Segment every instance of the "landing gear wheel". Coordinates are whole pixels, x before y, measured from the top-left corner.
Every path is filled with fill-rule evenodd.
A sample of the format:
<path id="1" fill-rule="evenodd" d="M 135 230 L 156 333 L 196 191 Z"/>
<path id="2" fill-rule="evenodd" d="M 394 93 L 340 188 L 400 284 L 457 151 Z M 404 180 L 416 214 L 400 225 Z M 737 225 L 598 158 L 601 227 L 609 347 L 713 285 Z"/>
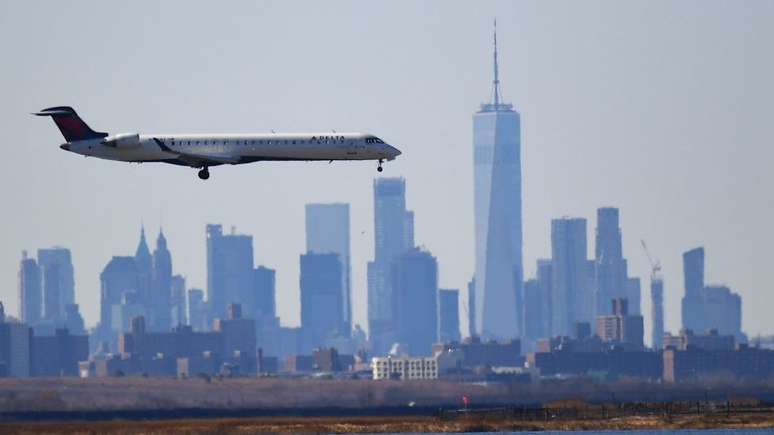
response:
<path id="1" fill-rule="evenodd" d="M 207 180 L 208 179 L 210 175 L 208 169 L 206 168 L 202 168 L 198 173 L 198 177 L 203 180 Z"/>
<path id="2" fill-rule="evenodd" d="M 381 158 L 378 162 L 377 172 L 381 172 L 383 171 L 383 167 L 382 166 L 383 161 Z"/>

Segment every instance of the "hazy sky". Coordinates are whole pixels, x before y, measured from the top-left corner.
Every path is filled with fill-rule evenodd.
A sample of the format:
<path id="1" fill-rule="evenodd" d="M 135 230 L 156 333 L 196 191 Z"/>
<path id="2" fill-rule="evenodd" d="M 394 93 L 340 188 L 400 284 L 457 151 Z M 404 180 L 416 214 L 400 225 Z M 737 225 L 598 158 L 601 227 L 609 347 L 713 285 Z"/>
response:
<path id="1" fill-rule="evenodd" d="M 0 0 L 0 140 L 2 144 L 0 252 L 0 298 L 12 315 L 18 312 L 17 275 L 21 250 L 60 245 L 72 248 L 76 277 L 76 297 L 89 325 L 99 318 L 99 273 L 113 255 L 133 255 L 142 221 L 153 241 L 161 224 L 167 236 L 176 272 L 187 276 L 189 286 L 205 286 L 205 223 L 219 223 L 254 236 L 255 262 L 277 269 L 278 310 L 286 326 L 299 323 L 298 267 L 304 244 L 304 204 L 310 202 L 351 202 L 354 316 L 357 323 L 366 324 L 366 262 L 373 257 L 373 163 L 267 163 L 213 168 L 209 182 L 198 180 L 195 170 L 160 164 L 132 164 L 87 159 L 58 149 L 63 138 L 50 120 L 29 116 L 29 112 L 56 105 L 72 105 L 96 131 L 155 133 L 172 132 L 367 131 L 401 148 L 403 156 L 386 165 L 384 175 L 406 177 L 408 207 L 416 212 L 416 240 L 439 258 L 441 286 L 464 289 L 474 270 L 472 149 L 472 113 L 490 96 L 492 18 L 498 19 L 503 94 L 522 113 L 525 275 L 534 275 L 534 260 L 550 255 L 549 219 L 567 214 L 589 218 L 589 251 L 592 255 L 596 207 L 620 206 L 625 250 L 632 274 L 643 276 L 643 311 L 649 313 L 648 264 L 638 242 L 642 237 L 665 266 L 667 329 L 679 329 L 679 301 L 683 292 L 681 252 L 699 245 L 706 246 L 708 282 L 726 283 L 743 296 L 743 328 L 750 333 L 774 333 L 771 314 L 774 195 L 772 102 L 774 98 L 774 1 L 605 1 L 459 2 L 441 1 L 257 2 L 49 2 Z"/>

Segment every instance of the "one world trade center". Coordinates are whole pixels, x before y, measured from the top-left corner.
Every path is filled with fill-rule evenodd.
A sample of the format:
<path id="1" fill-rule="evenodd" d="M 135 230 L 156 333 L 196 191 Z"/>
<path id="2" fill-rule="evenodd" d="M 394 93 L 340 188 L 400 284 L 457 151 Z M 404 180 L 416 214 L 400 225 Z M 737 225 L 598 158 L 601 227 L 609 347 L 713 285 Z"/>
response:
<path id="1" fill-rule="evenodd" d="M 490 103 L 483 104 L 473 118 L 475 207 L 476 263 L 474 293 L 475 329 L 477 334 L 487 338 L 507 339 L 521 336 L 523 275 L 522 252 L 522 219 L 520 133 L 520 117 L 511 104 L 502 102 L 501 97 L 498 66 L 496 28 L 495 26 L 493 60 L 494 76 Z"/>

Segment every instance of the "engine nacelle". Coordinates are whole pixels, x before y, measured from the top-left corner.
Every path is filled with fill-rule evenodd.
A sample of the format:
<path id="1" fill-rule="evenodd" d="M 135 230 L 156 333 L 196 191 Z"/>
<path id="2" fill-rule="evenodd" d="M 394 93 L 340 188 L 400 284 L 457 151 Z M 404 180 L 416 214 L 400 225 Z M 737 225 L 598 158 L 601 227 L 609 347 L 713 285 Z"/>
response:
<path id="1" fill-rule="evenodd" d="M 124 133 L 106 137 L 101 143 L 106 146 L 125 149 L 126 148 L 136 148 L 140 146 L 140 141 L 139 134 L 135 133 Z"/>

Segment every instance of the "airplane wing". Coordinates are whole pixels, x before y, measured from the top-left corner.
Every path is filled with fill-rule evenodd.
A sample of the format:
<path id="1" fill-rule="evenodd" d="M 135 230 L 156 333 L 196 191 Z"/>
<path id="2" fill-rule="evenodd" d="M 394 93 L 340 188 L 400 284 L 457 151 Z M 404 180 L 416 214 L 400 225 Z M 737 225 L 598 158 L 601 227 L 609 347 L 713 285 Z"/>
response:
<path id="1" fill-rule="evenodd" d="M 218 153 L 190 153 L 173 150 L 167 146 L 159 138 L 152 138 L 163 151 L 176 155 L 178 160 L 192 167 L 213 166 L 223 164 L 236 164 L 240 161 L 239 157 L 228 154 Z"/>

